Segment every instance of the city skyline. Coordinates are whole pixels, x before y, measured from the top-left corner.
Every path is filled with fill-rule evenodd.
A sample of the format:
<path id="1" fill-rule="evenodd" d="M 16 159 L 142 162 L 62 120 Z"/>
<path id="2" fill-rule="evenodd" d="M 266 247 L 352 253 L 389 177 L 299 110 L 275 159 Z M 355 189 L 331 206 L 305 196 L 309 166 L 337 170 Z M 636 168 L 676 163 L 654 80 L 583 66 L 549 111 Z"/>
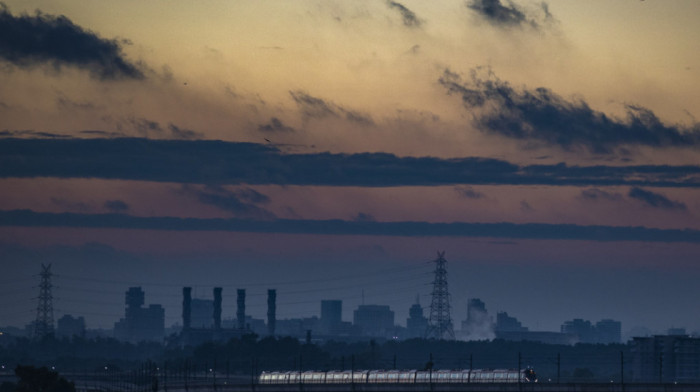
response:
<path id="1" fill-rule="evenodd" d="M 468 298 L 480 298 L 494 311 L 506 311 L 533 330 L 556 330 L 565 319 L 620 320 L 626 330 L 641 325 L 659 333 L 674 326 L 700 332 L 700 321 L 692 310 L 700 293 L 700 123 L 700 50 L 699 2 L 694 0 L 546 1 L 525 0 L 393 1 L 277 0 L 193 3 L 165 0 L 79 1 L 5 0 L 0 3 L 0 179 L 0 324 L 22 325 L 34 318 L 37 274 L 42 264 L 52 264 L 56 278 L 56 309 L 84 316 L 89 325 L 108 326 L 123 310 L 123 290 L 138 285 L 166 308 L 166 320 L 175 320 L 180 287 L 224 287 L 224 306 L 234 306 L 234 289 L 248 289 L 251 314 L 264 319 L 266 289 L 278 289 L 278 318 L 317 312 L 317 300 L 344 299 L 344 321 L 361 301 L 390 306 L 402 323 L 417 294 L 427 296 L 431 280 L 429 262 L 437 251 L 446 251 L 454 321 L 466 318 Z"/>

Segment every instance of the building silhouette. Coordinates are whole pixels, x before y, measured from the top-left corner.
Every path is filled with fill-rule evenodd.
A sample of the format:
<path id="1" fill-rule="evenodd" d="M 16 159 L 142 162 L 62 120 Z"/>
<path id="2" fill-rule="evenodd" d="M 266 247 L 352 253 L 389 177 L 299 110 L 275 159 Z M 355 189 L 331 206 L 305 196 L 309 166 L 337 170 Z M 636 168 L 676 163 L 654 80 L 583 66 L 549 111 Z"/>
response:
<path id="1" fill-rule="evenodd" d="M 426 333 L 428 326 L 428 319 L 424 315 L 423 309 L 418 300 L 418 296 L 416 299 L 416 303 L 411 306 L 409 310 L 409 316 L 406 321 L 406 332 L 408 338 L 415 338 L 424 337 Z"/>
<path id="2" fill-rule="evenodd" d="M 68 338 L 77 337 L 85 337 L 86 327 L 85 321 L 82 316 L 76 318 L 71 315 L 66 314 L 57 320 L 57 327 L 55 333 L 57 337 L 64 337 Z"/>
<path id="3" fill-rule="evenodd" d="M 375 337 L 392 337 L 395 329 L 394 322 L 394 313 L 389 306 L 381 305 L 359 305 L 353 316 L 353 324 L 360 328 L 362 334 L 366 336 Z"/>
<path id="4" fill-rule="evenodd" d="M 561 329 L 561 333 L 572 335 L 577 337 L 577 341 L 581 343 L 599 344 L 621 343 L 621 323 L 618 321 L 607 319 L 602 320 L 593 325 L 590 321 L 581 319 L 573 319 L 562 324 Z"/>
<path id="5" fill-rule="evenodd" d="M 468 300 L 467 313 L 467 318 L 462 322 L 461 327 L 460 336 L 465 339 L 472 340 L 489 340 L 494 338 L 494 328 L 492 319 L 489 316 L 484 302 L 478 298 L 473 298 Z"/>
<path id="6" fill-rule="evenodd" d="M 162 306 L 158 304 L 152 304 L 147 307 L 143 307 L 145 300 L 145 294 L 141 287 L 130 287 L 125 294 L 125 317 L 119 320 L 114 327 L 114 337 L 120 340 L 136 343 L 142 341 L 158 341 L 163 340 L 165 331 L 164 324 L 164 310 Z"/>
<path id="7" fill-rule="evenodd" d="M 633 380 L 639 382 L 660 382 L 667 383 L 700 382 L 700 338 L 694 338 L 682 335 L 658 335 L 651 337 L 634 337 L 631 343 L 631 349 L 633 357 Z"/>
<path id="8" fill-rule="evenodd" d="M 321 303 L 320 334 L 330 335 L 334 335 L 338 334 L 342 323 L 342 300 L 322 300 Z"/>

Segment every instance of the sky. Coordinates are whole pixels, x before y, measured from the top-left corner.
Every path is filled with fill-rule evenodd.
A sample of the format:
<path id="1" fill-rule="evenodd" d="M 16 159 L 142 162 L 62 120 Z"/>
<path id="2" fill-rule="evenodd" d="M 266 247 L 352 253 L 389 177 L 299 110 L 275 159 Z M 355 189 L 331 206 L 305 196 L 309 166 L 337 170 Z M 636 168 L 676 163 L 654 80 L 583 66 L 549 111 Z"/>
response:
<path id="1" fill-rule="evenodd" d="M 348 322 L 359 303 L 390 305 L 401 325 L 416 299 L 429 311 L 433 263 L 439 251 L 446 251 L 454 325 L 461 325 L 469 298 L 482 298 L 492 316 L 505 310 L 532 330 L 558 331 L 562 322 L 576 318 L 621 320 L 624 332 L 640 326 L 657 333 L 674 326 L 700 332 L 695 303 L 700 294 L 700 122 L 700 26 L 696 22 L 700 3 L 694 0 L 542 1 L 471 0 L 461 1 L 209 1 L 154 0 L 150 1 L 4 0 L 0 6 L 0 229 L 0 325 L 23 325 L 35 318 L 41 264 L 52 264 L 55 316 L 84 316 L 90 328 L 110 328 L 123 313 L 125 291 L 132 286 L 144 287 L 147 303 L 162 303 L 166 309 L 166 325 L 180 322 L 181 287 L 193 286 L 195 297 L 210 298 L 213 286 L 223 286 L 224 318 L 235 318 L 235 289 L 247 288 L 250 315 L 264 319 L 267 289 L 278 289 L 278 319 L 319 315 L 321 299 L 343 299 L 343 318 Z"/>

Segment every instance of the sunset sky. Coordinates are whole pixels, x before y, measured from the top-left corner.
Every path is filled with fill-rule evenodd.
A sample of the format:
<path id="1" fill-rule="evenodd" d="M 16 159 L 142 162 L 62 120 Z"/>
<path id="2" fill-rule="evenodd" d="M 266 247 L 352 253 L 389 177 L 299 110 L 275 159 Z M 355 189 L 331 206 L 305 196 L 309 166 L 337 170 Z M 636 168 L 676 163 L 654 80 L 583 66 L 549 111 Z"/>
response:
<path id="1" fill-rule="evenodd" d="M 24 325 L 35 317 L 39 265 L 53 264 L 56 318 L 66 313 L 85 317 L 89 327 L 110 328 L 123 313 L 124 293 L 129 286 L 143 286 L 148 302 L 166 306 L 166 326 L 180 321 L 181 286 L 195 286 L 195 296 L 210 298 L 212 286 L 224 286 L 224 318 L 235 317 L 235 288 L 248 288 L 250 315 L 264 318 L 266 289 L 278 288 L 278 319 L 320 314 L 320 299 L 343 299 L 345 321 L 360 302 L 391 305 L 401 325 L 417 295 L 428 312 L 432 264 L 438 251 L 446 250 L 454 325 L 465 319 L 467 298 L 481 298 L 492 315 L 505 310 L 532 330 L 554 330 L 571 318 L 621 320 L 624 332 L 641 325 L 659 333 L 673 326 L 700 332 L 695 303 L 700 296 L 700 29 L 700 2 L 694 0 L 400 1 L 60 0 L 3 0 L 0 9 L 0 325 Z"/>

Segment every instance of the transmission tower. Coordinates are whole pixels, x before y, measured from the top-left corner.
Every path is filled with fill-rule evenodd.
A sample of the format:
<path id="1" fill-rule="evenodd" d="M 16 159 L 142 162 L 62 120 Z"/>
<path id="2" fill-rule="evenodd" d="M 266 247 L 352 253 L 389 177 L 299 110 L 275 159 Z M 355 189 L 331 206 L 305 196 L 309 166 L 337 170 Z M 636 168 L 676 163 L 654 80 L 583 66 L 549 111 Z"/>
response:
<path id="1" fill-rule="evenodd" d="M 53 335 L 54 331 L 54 327 L 52 286 L 51 280 L 52 274 L 50 269 L 52 264 L 46 266 L 42 264 L 40 291 L 38 299 L 36 318 L 34 328 L 34 337 L 39 340 L 49 335 Z"/>
<path id="2" fill-rule="evenodd" d="M 452 322 L 450 315 L 450 298 L 448 290 L 447 277 L 447 268 L 446 270 L 447 261 L 444 257 L 445 252 L 438 252 L 438 257 L 434 262 L 436 263 L 435 274 L 433 285 L 432 298 L 430 309 L 430 315 L 428 327 L 426 331 L 426 337 L 430 338 L 452 340 L 455 338 Z"/>

